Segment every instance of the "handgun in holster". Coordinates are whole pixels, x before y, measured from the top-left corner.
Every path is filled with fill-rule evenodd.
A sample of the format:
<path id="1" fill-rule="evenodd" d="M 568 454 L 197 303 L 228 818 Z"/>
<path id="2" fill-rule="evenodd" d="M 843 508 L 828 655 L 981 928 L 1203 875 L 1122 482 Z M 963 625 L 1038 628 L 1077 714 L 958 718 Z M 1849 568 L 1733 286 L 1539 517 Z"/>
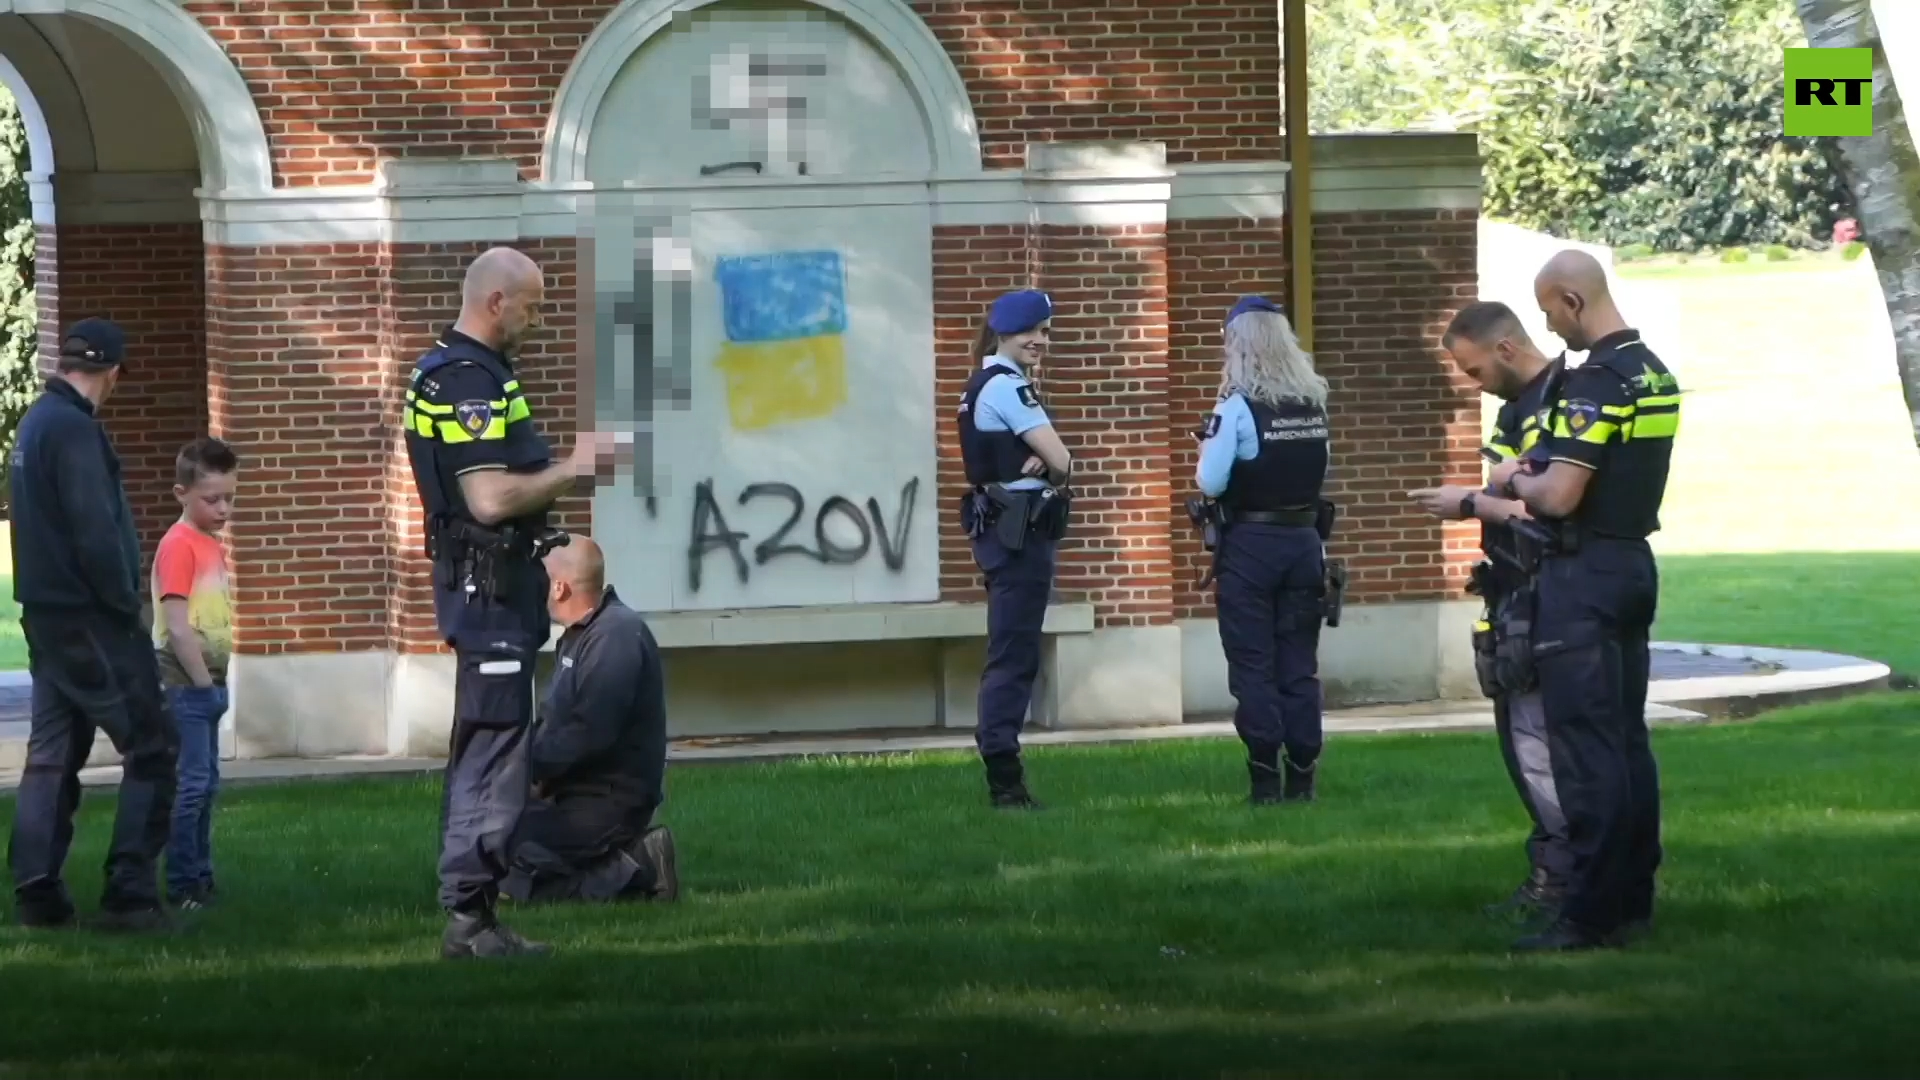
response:
<path id="1" fill-rule="evenodd" d="M 1037 509 L 1033 492 L 1008 490 L 1003 484 L 989 484 L 982 489 L 991 506 L 988 524 L 998 542 L 1009 551 L 1024 550 L 1033 513 Z"/>
<path id="2" fill-rule="evenodd" d="M 1325 567 L 1322 600 L 1322 616 L 1326 625 L 1331 628 L 1336 628 L 1340 625 L 1344 604 L 1344 597 L 1348 580 L 1348 572 L 1343 560 L 1325 560 Z"/>
<path id="3" fill-rule="evenodd" d="M 1225 509 L 1216 501 L 1200 498 L 1188 498 L 1185 503 L 1185 508 L 1190 521 L 1200 534 L 1203 547 L 1210 555 L 1207 569 L 1197 587 L 1205 590 L 1217 576 L 1221 535 L 1226 521 Z"/>

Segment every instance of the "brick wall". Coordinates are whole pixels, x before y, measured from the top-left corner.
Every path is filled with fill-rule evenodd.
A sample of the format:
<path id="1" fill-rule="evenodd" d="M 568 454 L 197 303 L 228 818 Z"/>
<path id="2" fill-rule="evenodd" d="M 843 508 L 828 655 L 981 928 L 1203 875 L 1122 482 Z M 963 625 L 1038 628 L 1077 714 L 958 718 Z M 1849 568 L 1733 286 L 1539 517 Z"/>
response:
<path id="1" fill-rule="evenodd" d="M 1442 482 L 1470 482 L 1480 474 L 1475 458 L 1480 435 L 1480 396 L 1454 372 L 1437 343 L 1451 314 L 1477 295 L 1475 212 L 1469 211 L 1403 211 L 1317 216 L 1314 221 L 1316 253 L 1315 340 L 1319 369 L 1331 382 L 1335 443 L 1330 496 L 1342 505 L 1331 555 L 1346 559 L 1351 572 L 1350 597 L 1362 601 L 1458 598 L 1478 534 L 1471 525 L 1443 525 L 1409 507 L 1405 491 Z"/>
<path id="2" fill-rule="evenodd" d="M 172 492 L 174 459 L 182 445 L 207 430 L 204 272 L 200 226 L 186 225 L 68 225 L 37 231 L 36 280 L 49 286 L 37 299 L 43 364 L 50 367 L 60 345 L 60 329 L 82 318 L 101 316 L 117 321 L 129 337 L 129 358 L 114 395 L 99 413 L 123 462 L 124 481 L 140 535 L 144 565 L 149 565 L 162 533 L 180 514 Z"/>
<path id="3" fill-rule="evenodd" d="M 1276 158 L 1281 151 L 1280 67 L 1278 3 L 1249 1 L 1168 3 L 1163 0 L 915 0 L 914 7 L 946 48 L 970 90 L 988 167 L 1017 167 L 1023 163 L 1025 142 L 1073 139 L 1130 139 L 1166 141 L 1170 162 Z"/>
<path id="4" fill-rule="evenodd" d="M 234 616 L 238 647 L 250 653 L 378 648 L 386 645 L 386 546 L 381 542 L 387 475 L 386 371 L 377 351 L 380 336 L 381 254 L 375 243 L 277 247 L 209 247 L 206 255 L 208 388 L 214 432 L 233 442 L 242 459 L 239 496 L 228 531 L 235 563 Z"/>
<path id="5" fill-rule="evenodd" d="M 1061 548 L 1056 580 L 1060 592 L 1093 601 L 1097 625 L 1152 625 L 1171 619 L 1172 564 L 1169 539 L 1166 237 L 1162 226 L 1098 227 L 1040 227 L 1041 285 L 1055 300 L 1054 338 L 1038 381 L 1050 416 L 1075 457 L 1073 529 Z"/>
<path id="6" fill-rule="evenodd" d="M 535 179 L 548 111 L 578 48 L 615 4 L 485 0 L 400 0 L 378 4 L 305 0 L 188 0 L 184 5 L 226 50 L 256 98 L 274 155 L 277 184 L 295 186 L 365 183 L 380 157 L 502 155 L 519 160 L 525 176 Z M 989 167 L 1020 165 L 1025 141 L 1098 138 L 1165 140 L 1173 162 L 1279 156 L 1280 144 L 1278 5 L 1269 0 L 1168 3 L 1163 0 L 914 0 L 913 7 L 953 57 L 974 103 Z"/>

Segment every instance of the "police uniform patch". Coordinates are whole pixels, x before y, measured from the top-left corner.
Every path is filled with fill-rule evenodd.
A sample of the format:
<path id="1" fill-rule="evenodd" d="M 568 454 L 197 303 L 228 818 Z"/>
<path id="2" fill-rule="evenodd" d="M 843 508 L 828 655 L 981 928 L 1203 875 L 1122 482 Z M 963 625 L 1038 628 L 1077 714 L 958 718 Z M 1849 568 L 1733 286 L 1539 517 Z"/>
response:
<path id="1" fill-rule="evenodd" d="M 1029 384 L 1022 384 L 1017 389 L 1017 397 L 1024 406 L 1031 408 L 1037 408 L 1040 404 L 1036 390 Z"/>
<path id="2" fill-rule="evenodd" d="M 1598 404 L 1585 399 L 1572 399 L 1565 404 L 1565 417 L 1568 430 L 1571 434 L 1577 435 L 1586 430 L 1599 417 L 1600 411 Z"/>
<path id="3" fill-rule="evenodd" d="M 1221 416 L 1217 413 L 1209 415 L 1205 428 L 1203 438 L 1211 439 L 1219 432 L 1221 425 Z"/>
<path id="4" fill-rule="evenodd" d="M 471 435 L 479 435 L 486 429 L 493 415 L 493 409 L 489 402 L 482 400 L 470 400 L 461 402 L 455 406 L 455 416 L 463 428 Z"/>

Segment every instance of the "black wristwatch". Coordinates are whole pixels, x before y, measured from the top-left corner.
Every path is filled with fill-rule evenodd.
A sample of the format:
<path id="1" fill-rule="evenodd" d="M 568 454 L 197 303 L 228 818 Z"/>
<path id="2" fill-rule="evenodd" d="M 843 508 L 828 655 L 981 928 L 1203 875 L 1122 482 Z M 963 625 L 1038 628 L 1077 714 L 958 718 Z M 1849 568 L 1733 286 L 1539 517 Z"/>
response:
<path id="1" fill-rule="evenodd" d="M 1459 508 L 1462 518 L 1470 519 L 1477 517 L 1476 493 L 1470 492 L 1462 498 L 1459 504 Z"/>

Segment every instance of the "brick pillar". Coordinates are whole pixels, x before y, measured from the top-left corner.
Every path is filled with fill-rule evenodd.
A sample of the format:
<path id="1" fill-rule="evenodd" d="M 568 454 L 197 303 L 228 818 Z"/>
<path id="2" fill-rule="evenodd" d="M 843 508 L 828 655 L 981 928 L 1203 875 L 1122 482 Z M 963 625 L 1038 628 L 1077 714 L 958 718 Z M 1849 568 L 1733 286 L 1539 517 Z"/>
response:
<path id="1" fill-rule="evenodd" d="M 1443 524 L 1409 507 L 1404 493 L 1409 489 L 1446 482 L 1477 482 L 1481 408 L 1479 392 L 1456 376 L 1437 343 L 1450 315 L 1477 296 L 1477 214 L 1460 210 L 1409 210 L 1316 215 L 1315 341 L 1319 369 L 1332 383 L 1334 442 L 1330 496 L 1341 504 L 1341 519 L 1329 555 L 1346 560 L 1351 572 L 1349 598 L 1364 603 L 1458 599 L 1475 554 L 1478 528 L 1466 523 Z"/>
<path id="2" fill-rule="evenodd" d="M 117 389 L 100 414 L 123 464 L 124 480 L 140 537 L 143 567 L 149 566 L 161 535 L 180 513 L 172 492 L 174 458 L 184 444 L 207 430 L 203 248 L 198 224 L 114 224 L 41 227 L 36 235 L 36 277 L 42 363 L 50 371 L 64 328 L 85 317 L 106 317 L 120 324 L 128 338 L 128 360 Z"/>
<path id="3" fill-rule="evenodd" d="M 1096 626 L 1160 626 L 1172 623 L 1172 564 L 1169 507 L 1166 235 L 1163 225 L 1040 227 L 1041 287 L 1055 300 L 1054 341 L 1039 378 L 1050 416 L 1075 458 L 1073 531 L 1062 546 L 1055 584 L 1062 592 L 1084 597 L 1094 604 Z"/>

